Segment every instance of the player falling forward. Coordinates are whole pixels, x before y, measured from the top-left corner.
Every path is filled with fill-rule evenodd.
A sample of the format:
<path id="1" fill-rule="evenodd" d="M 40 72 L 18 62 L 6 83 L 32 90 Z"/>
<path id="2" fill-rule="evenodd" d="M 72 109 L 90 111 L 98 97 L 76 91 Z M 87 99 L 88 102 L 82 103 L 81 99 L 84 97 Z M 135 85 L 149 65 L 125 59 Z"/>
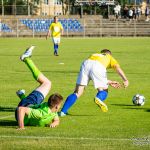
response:
<path id="1" fill-rule="evenodd" d="M 51 34 L 54 46 L 54 55 L 56 56 L 60 56 L 58 54 L 58 50 L 60 42 L 60 36 L 63 35 L 63 27 L 59 21 L 58 23 L 58 18 L 56 15 L 54 18 L 54 22 L 52 23 L 51 24 L 48 31 L 46 38 L 47 40 L 47 36 L 48 38 Z"/>
<path id="2" fill-rule="evenodd" d="M 67 114 L 68 110 L 76 101 L 83 93 L 85 88 L 88 84 L 90 80 L 92 80 L 94 84 L 95 89 L 99 90 L 95 98 L 95 103 L 100 107 L 103 112 L 107 112 L 108 110 L 107 106 L 104 102 L 104 101 L 107 97 L 108 93 L 108 85 L 109 85 L 115 88 L 119 88 L 121 87 L 120 83 L 116 81 L 112 81 L 107 79 L 106 69 L 110 68 L 114 68 L 121 78 L 122 78 L 125 89 L 129 84 L 129 83 L 126 76 L 125 75 L 119 64 L 112 56 L 111 50 L 105 49 L 99 53 L 91 55 L 89 58 L 82 63 L 78 77 L 74 93 L 68 96 L 63 106 L 63 107 L 59 113 L 60 116 L 64 116 Z"/>
<path id="3" fill-rule="evenodd" d="M 60 94 L 53 94 L 49 97 L 48 102 L 46 102 L 42 103 L 44 99 L 47 95 L 49 92 L 51 88 L 51 81 L 48 80 L 39 70 L 34 64 L 30 57 L 31 57 L 34 46 L 31 46 L 30 48 L 25 51 L 25 52 L 20 58 L 28 67 L 32 73 L 35 80 L 39 82 L 40 84 L 37 88 L 26 97 L 25 98 L 24 91 L 22 90 L 18 91 L 17 93 L 22 100 L 19 103 L 15 113 L 16 119 L 18 122 L 19 129 L 24 129 L 24 125 L 39 126 L 43 126 L 48 125 L 53 128 L 59 125 L 59 118 L 57 114 L 58 111 L 61 105 L 63 98 Z"/>

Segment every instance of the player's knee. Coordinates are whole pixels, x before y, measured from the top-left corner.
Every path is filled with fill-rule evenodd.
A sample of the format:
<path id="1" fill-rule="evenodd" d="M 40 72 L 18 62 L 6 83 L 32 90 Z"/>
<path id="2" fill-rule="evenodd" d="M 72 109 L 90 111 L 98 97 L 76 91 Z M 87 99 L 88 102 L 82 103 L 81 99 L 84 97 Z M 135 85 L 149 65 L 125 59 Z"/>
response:
<path id="1" fill-rule="evenodd" d="M 52 88 L 51 87 L 51 81 L 46 78 L 42 84 L 48 89 Z"/>
<path id="2" fill-rule="evenodd" d="M 46 82 L 47 89 L 48 87 L 50 90 L 51 86 L 51 82 L 52 81 L 48 80 Z"/>
<path id="3" fill-rule="evenodd" d="M 78 93 L 74 92 L 74 95 L 75 93 L 78 99 L 81 95 Z"/>
<path id="4" fill-rule="evenodd" d="M 76 95 L 78 99 L 83 93 L 83 91 L 77 90 L 75 90 L 74 92 Z"/>
<path id="5" fill-rule="evenodd" d="M 75 89 L 74 93 L 76 94 L 78 98 L 83 94 L 84 90 L 85 89 L 76 88 L 78 89 Z"/>

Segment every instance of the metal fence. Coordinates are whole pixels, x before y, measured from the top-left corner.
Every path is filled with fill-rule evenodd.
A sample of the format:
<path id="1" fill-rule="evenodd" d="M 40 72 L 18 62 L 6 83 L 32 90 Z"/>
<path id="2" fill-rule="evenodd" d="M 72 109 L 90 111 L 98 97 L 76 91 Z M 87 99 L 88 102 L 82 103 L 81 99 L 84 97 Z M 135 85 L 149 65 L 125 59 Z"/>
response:
<path id="1" fill-rule="evenodd" d="M 113 36 L 117 37 L 124 36 L 150 36 L 150 22 L 143 21 L 129 20 L 122 19 L 118 20 L 113 20 L 98 18 L 100 19 L 96 18 L 95 19 L 91 17 L 92 18 L 74 19 L 69 18 L 65 19 L 59 19 L 62 24 L 64 28 L 64 36 L 67 37 L 108 37 Z M 1 18 L 0 21 L 0 37 L 41 37 L 46 36 L 50 23 L 54 20 L 51 19 L 45 18 L 36 18 L 32 19 L 28 18 L 17 18 L 13 19 L 7 18 Z"/>
<path id="2" fill-rule="evenodd" d="M 0 15 L 4 16 L 5 15 L 30 15 L 34 14 L 34 8 L 36 8 L 36 6 L 24 5 L 0 5 Z"/>

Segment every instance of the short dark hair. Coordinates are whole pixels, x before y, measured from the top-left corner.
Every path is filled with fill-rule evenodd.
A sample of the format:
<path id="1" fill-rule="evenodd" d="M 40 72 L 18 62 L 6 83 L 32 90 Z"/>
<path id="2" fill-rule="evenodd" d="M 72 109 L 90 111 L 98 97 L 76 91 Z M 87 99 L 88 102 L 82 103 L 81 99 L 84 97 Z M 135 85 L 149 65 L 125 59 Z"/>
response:
<path id="1" fill-rule="evenodd" d="M 58 16 L 54 16 L 54 19 L 58 18 Z"/>
<path id="2" fill-rule="evenodd" d="M 48 100 L 48 105 L 49 107 L 53 107 L 60 104 L 63 100 L 63 98 L 60 94 L 56 93 L 55 93 L 51 95 Z"/>
<path id="3" fill-rule="evenodd" d="M 107 49 L 103 49 L 102 51 L 101 49 L 101 53 L 106 54 L 108 54 L 112 55 L 112 52 L 111 51 Z"/>

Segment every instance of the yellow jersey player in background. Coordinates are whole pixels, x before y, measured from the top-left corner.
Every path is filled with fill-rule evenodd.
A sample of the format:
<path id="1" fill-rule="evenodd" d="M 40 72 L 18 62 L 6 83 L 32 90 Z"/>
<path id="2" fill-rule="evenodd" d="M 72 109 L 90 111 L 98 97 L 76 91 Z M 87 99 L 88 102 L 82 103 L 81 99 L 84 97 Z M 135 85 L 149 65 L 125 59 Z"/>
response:
<path id="1" fill-rule="evenodd" d="M 58 53 L 58 49 L 60 42 L 60 38 L 62 34 L 63 36 L 63 27 L 61 23 L 59 21 L 58 23 L 58 18 L 56 15 L 54 18 L 54 22 L 52 23 L 51 24 L 48 31 L 46 38 L 47 40 L 47 36 L 48 37 L 52 36 L 52 38 L 54 45 L 54 54 L 55 56 L 59 56 Z"/>
<path id="2" fill-rule="evenodd" d="M 97 53 L 92 55 L 82 63 L 78 77 L 74 93 L 68 96 L 61 110 L 61 112 L 59 112 L 59 116 L 64 116 L 67 114 L 68 110 L 76 101 L 83 93 L 85 88 L 88 84 L 90 80 L 92 80 L 95 88 L 98 91 L 95 98 L 95 103 L 100 107 L 103 112 L 107 112 L 108 110 L 107 106 L 104 102 L 104 101 L 107 97 L 108 93 L 108 87 L 109 85 L 115 88 L 120 88 L 121 86 L 121 84 L 120 83 L 116 81 L 112 81 L 107 79 L 107 69 L 109 68 L 113 68 L 123 80 L 123 84 L 125 88 L 128 87 L 129 83 L 127 78 L 124 73 L 119 64 L 112 56 L 112 55 L 111 51 L 107 49 L 104 49 L 100 52 L 102 53 Z"/>

